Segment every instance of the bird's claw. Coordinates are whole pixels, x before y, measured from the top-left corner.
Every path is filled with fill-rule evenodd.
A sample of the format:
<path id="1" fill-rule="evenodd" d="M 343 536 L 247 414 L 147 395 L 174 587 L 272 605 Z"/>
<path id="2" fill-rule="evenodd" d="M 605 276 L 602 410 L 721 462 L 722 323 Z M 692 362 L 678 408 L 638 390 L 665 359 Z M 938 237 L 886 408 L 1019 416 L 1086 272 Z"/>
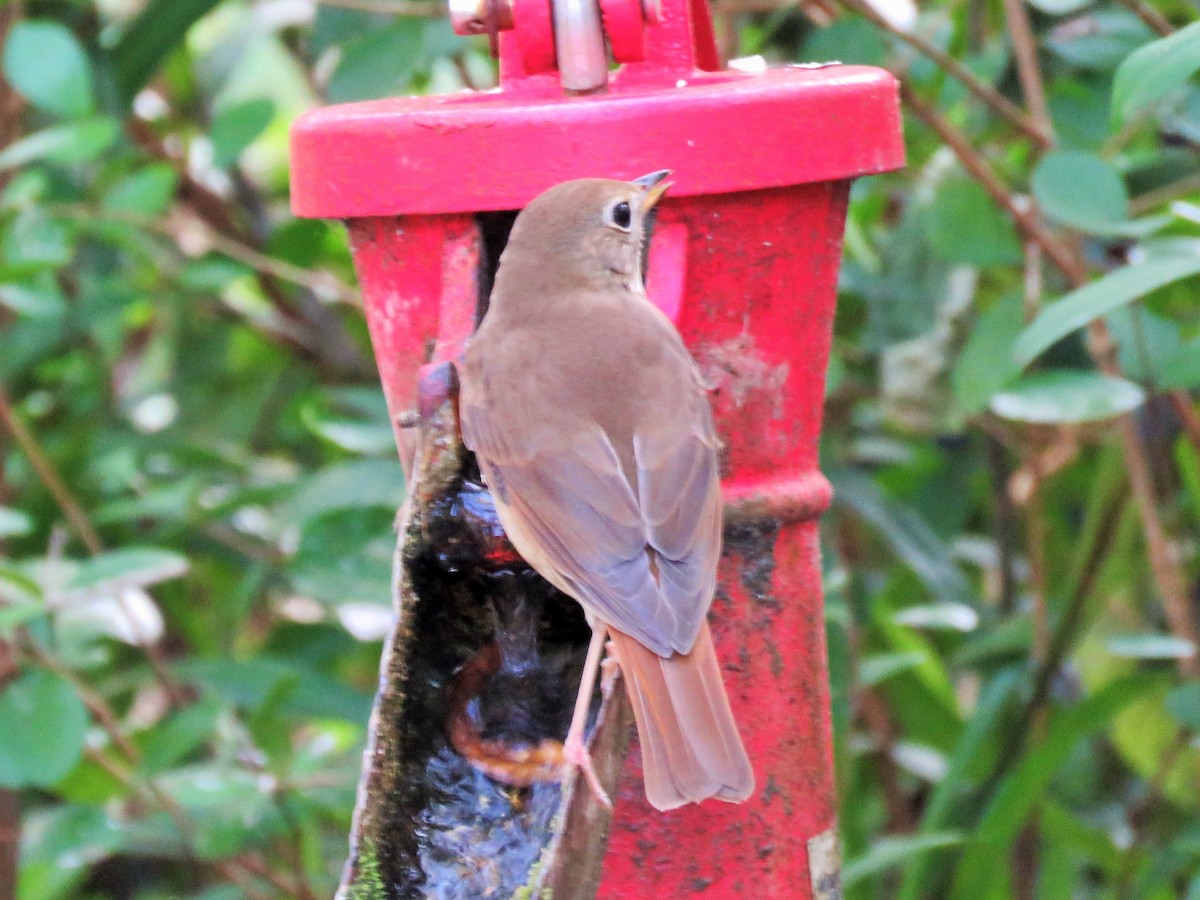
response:
<path id="1" fill-rule="evenodd" d="M 612 801 L 602 786 L 595 770 L 589 753 L 582 740 L 569 736 L 563 747 L 563 756 L 565 763 L 580 768 L 592 792 L 599 802 L 608 810 L 612 810 L 613 806 Z"/>

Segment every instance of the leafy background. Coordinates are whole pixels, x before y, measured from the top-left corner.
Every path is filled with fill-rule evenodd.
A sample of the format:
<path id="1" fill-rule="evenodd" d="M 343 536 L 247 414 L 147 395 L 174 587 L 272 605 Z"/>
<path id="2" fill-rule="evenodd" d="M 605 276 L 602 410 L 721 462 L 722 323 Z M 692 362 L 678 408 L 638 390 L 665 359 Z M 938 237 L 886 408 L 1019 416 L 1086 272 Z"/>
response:
<path id="1" fill-rule="evenodd" d="M 287 210 L 287 124 L 322 102 L 492 85 L 487 48 L 452 36 L 439 3 L 402 0 L 8 0 L 0 5 L 4 84 L 0 101 L 0 897 L 328 897 L 340 866 L 387 606 L 392 519 L 402 492 L 343 232 L 336 225 L 292 219 Z M 927 0 L 918 11 L 902 0 L 715 0 L 718 32 L 726 56 L 761 54 L 773 62 L 838 59 L 887 66 L 902 79 L 909 168 L 856 184 L 850 211 L 822 458 L 838 494 L 825 526 L 826 589 L 848 898 L 1200 898 L 1200 660 L 1196 657 L 1200 526 L 1200 314 L 1194 275 L 1200 271 L 1200 12 L 1187 0 Z"/>

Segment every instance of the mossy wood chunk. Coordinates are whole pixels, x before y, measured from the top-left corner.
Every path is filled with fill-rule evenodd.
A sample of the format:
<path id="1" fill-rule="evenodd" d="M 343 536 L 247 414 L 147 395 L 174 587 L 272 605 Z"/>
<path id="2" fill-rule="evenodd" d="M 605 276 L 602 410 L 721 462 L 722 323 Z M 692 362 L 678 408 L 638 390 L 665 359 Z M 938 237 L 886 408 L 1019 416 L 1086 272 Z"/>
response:
<path id="1" fill-rule="evenodd" d="M 453 714 L 468 715 L 481 740 L 518 748 L 564 737 L 577 691 L 590 632 L 579 606 L 539 577 L 518 557 L 491 552 L 503 537 L 474 462 L 459 440 L 453 395 L 423 418 L 408 499 L 400 517 L 393 587 L 397 618 L 383 655 L 380 688 L 375 701 L 351 837 L 351 852 L 338 894 L 340 900 L 553 896 L 556 900 L 595 897 L 611 816 L 575 774 L 565 782 L 545 781 L 518 788 L 486 776 L 451 744 L 449 722 Z M 631 710 L 618 676 L 606 679 L 595 707 L 590 741 L 594 763 L 610 795 L 614 795 L 632 724 Z M 454 706 L 454 678 L 497 644 L 504 662 L 462 710 Z"/>

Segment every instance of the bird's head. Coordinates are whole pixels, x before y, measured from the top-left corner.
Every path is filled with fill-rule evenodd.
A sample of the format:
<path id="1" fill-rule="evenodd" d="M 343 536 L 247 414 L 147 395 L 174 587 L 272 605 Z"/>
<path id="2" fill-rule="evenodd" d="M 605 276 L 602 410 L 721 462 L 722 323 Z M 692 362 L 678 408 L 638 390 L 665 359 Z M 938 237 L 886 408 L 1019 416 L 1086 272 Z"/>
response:
<path id="1" fill-rule="evenodd" d="M 657 204 L 670 185 L 670 170 L 661 170 L 629 182 L 601 179 L 579 179 L 558 184 L 538 196 L 518 215 L 501 262 L 500 272 L 513 267 L 512 260 L 528 261 L 541 268 L 544 279 L 559 279 L 581 286 L 608 287 L 619 285 L 641 289 L 644 264 Z"/>

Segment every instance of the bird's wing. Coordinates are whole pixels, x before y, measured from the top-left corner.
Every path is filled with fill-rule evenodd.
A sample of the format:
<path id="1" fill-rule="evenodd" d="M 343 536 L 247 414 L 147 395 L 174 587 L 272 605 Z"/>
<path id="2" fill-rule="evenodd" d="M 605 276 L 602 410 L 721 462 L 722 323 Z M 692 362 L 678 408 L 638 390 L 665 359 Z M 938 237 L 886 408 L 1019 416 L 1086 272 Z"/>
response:
<path id="1" fill-rule="evenodd" d="M 638 471 L 637 490 L 624 475 L 617 452 L 599 425 L 562 426 L 552 446 L 531 444 L 526 429 L 520 433 L 481 404 L 464 402 L 460 410 L 464 442 L 475 452 L 513 544 L 536 569 L 603 620 L 633 636 L 660 655 L 689 651 L 711 601 L 720 542 L 720 499 L 710 413 L 702 394 L 703 416 L 697 428 L 658 428 L 635 437 L 634 448 Z"/>
<path id="2" fill-rule="evenodd" d="M 694 408 L 676 428 L 661 428 L 634 434 L 634 449 L 637 466 L 639 508 L 647 543 L 653 548 L 661 599 L 674 613 L 678 624 L 672 645 L 691 649 L 714 594 L 721 545 L 722 513 L 717 451 L 718 443 L 706 398 L 700 393 Z"/>

